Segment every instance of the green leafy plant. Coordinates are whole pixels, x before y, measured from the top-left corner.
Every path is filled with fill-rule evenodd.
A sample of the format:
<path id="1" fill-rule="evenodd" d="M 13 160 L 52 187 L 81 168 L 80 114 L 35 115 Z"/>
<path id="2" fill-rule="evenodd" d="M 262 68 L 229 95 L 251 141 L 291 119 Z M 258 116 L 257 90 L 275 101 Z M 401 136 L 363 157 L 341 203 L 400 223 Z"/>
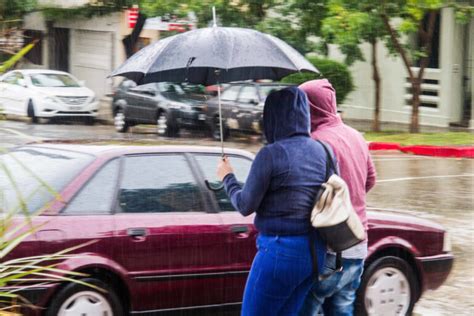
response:
<path id="1" fill-rule="evenodd" d="M 290 75 L 281 80 L 285 83 L 300 84 L 309 80 L 324 78 L 328 79 L 336 90 L 337 102 L 339 104 L 343 103 L 348 94 L 354 90 L 353 78 L 347 66 L 342 63 L 332 60 L 323 58 L 309 57 L 308 60 L 320 71 L 321 75 L 310 73 L 298 73 Z"/>

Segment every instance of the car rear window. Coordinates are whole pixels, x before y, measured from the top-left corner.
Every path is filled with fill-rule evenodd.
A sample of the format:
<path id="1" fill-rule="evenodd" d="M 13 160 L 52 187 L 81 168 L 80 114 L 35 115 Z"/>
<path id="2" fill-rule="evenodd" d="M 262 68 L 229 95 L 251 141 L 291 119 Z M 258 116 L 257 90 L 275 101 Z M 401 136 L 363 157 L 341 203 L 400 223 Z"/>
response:
<path id="1" fill-rule="evenodd" d="M 13 211 L 21 211 L 22 208 L 30 213 L 38 210 L 51 200 L 85 167 L 94 160 L 94 156 L 81 153 L 61 150 L 32 147 L 22 147 L 0 155 L 0 212 Z"/>

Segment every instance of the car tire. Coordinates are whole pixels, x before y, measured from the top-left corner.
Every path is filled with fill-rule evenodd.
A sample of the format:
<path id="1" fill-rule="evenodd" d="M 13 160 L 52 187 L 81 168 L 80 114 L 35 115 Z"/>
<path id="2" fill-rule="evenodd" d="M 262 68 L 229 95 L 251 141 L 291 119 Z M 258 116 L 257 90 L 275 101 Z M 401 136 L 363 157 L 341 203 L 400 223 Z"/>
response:
<path id="1" fill-rule="evenodd" d="M 215 116 L 213 119 L 211 127 L 211 136 L 214 140 L 219 141 L 221 140 L 220 129 L 220 123 L 219 116 Z M 230 135 L 230 131 L 229 129 L 224 122 L 223 128 L 222 132 L 223 132 L 222 138 L 224 141 L 227 140 Z"/>
<path id="2" fill-rule="evenodd" d="M 27 115 L 31 120 L 32 123 L 39 123 L 39 119 L 36 115 L 34 106 L 32 100 L 29 100 L 28 102 L 27 111 Z"/>
<path id="3" fill-rule="evenodd" d="M 419 287 L 418 281 L 413 270 L 404 259 L 393 256 L 386 256 L 378 259 L 370 263 L 364 272 L 360 286 L 357 293 L 355 308 L 355 315 L 411 315 L 415 304 L 418 297 Z"/>
<path id="4" fill-rule="evenodd" d="M 52 299 L 50 305 L 47 309 L 45 315 L 50 316 L 81 315 L 90 316 L 101 315 L 120 316 L 125 315 L 124 307 L 119 297 L 112 287 L 100 280 L 93 278 L 86 278 L 81 281 L 100 289 L 97 289 L 84 285 L 72 282 L 63 287 Z"/>
<path id="5" fill-rule="evenodd" d="M 114 116 L 114 124 L 116 131 L 120 133 L 124 133 L 128 131 L 129 127 L 129 123 L 127 122 L 126 117 L 123 110 L 120 108 L 116 110 Z"/>
<path id="6" fill-rule="evenodd" d="M 179 128 L 176 122 L 172 122 L 169 112 L 161 111 L 160 111 L 157 116 L 156 122 L 157 126 L 157 132 L 159 136 L 172 137 L 178 137 L 179 135 Z"/>

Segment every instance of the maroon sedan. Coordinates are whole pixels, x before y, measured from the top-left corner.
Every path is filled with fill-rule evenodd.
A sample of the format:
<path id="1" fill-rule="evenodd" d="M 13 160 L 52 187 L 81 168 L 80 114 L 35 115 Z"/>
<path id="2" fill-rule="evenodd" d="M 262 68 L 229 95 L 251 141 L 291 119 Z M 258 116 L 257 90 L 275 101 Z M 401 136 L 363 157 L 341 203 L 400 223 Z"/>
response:
<path id="1" fill-rule="evenodd" d="M 255 230 L 252 217 L 244 217 L 234 210 L 224 192 L 208 191 L 204 179 L 216 182 L 215 171 L 219 153 L 217 148 L 164 146 L 156 147 L 86 146 L 68 145 L 30 145 L 16 148 L 0 157 L 14 175 L 31 212 L 43 209 L 42 215 L 34 217 L 34 224 L 41 226 L 36 233 L 17 247 L 6 259 L 52 253 L 92 240 L 96 242 L 77 251 L 80 255 L 62 262 L 59 268 L 86 273 L 85 281 L 107 290 L 101 291 L 75 283 L 38 284 L 22 291 L 23 295 L 42 309 L 45 315 L 104 315 L 147 314 L 154 313 L 239 308 L 247 275 L 255 252 Z M 372 315 L 404 315 L 410 312 L 423 291 L 439 287 L 446 279 L 452 267 L 453 259 L 445 230 L 439 224 L 408 216 L 369 211 L 369 253 L 361 287 L 358 294 L 358 313 Z M 239 180 L 245 181 L 253 156 L 245 151 L 228 149 L 227 153 L 231 158 Z M 5 176 L 0 170 L 0 191 L 3 195 L 3 205 L 14 207 L 18 197 Z M 56 199 L 37 180 L 42 179 L 61 195 L 61 199 Z"/>

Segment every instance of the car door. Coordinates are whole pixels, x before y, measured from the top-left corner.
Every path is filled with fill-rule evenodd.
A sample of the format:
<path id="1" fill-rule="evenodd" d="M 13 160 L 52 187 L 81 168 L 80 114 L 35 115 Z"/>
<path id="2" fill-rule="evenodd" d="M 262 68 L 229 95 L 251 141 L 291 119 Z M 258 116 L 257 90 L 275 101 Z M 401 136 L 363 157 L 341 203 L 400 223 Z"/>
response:
<path id="1" fill-rule="evenodd" d="M 115 258 L 128 272 L 135 289 L 132 300 L 133 311 L 160 310 L 176 310 L 198 306 L 221 304 L 223 300 L 224 282 L 227 246 L 226 242 L 227 234 L 222 225 L 219 214 L 209 212 L 203 198 L 203 187 L 197 180 L 185 154 L 162 154 L 156 155 L 126 156 L 123 160 L 121 179 L 117 196 L 116 235 L 121 249 Z"/>
<path id="2" fill-rule="evenodd" d="M 233 116 L 239 123 L 240 128 L 238 129 L 249 131 L 254 130 L 253 126 L 254 118 L 255 114 L 254 113 L 257 109 L 257 107 L 259 100 L 257 89 L 254 85 L 244 85 L 240 91 L 237 101 L 236 107 L 237 111 L 233 110 Z"/>
<path id="3" fill-rule="evenodd" d="M 42 240 L 42 253 L 53 253 L 90 242 L 92 243 L 75 251 L 78 252 L 89 253 L 100 258 L 105 261 L 110 260 L 112 263 L 116 250 L 114 236 L 115 226 L 112 212 L 112 208 L 119 171 L 119 159 L 115 159 L 102 166 L 93 174 L 68 203 L 66 207 L 52 220 L 50 216 L 40 216 L 44 221 L 44 225 L 39 228 L 37 235 Z"/>
<path id="4" fill-rule="evenodd" d="M 155 115 L 151 115 L 150 108 L 157 109 L 156 104 L 156 96 L 157 92 L 155 83 L 148 84 L 142 85 L 129 89 L 126 96 L 127 105 L 125 114 L 128 119 L 144 123 L 153 123 L 155 120 Z"/>
<path id="5" fill-rule="evenodd" d="M 227 234 L 226 242 L 228 246 L 226 255 L 227 263 L 225 285 L 224 300 L 227 304 L 237 303 L 241 302 L 246 281 L 252 262 L 256 252 L 256 238 L 257 232 L 253 223 L 254 215 L 245 217 L 235 210 L 223 189 L 218 191 L 210 191 L 219 210 L 219 214 Z M 193 156 L 203 175 L 214 187 L 220 183 L 216 178 L 216 168 L 218 161 L 221 157 L 217 154 L 194 154 Z M 249 158 L 235 155 L 229 155 L 237 180 L 242 184 L 246 181 L 252 162 Z"/>

